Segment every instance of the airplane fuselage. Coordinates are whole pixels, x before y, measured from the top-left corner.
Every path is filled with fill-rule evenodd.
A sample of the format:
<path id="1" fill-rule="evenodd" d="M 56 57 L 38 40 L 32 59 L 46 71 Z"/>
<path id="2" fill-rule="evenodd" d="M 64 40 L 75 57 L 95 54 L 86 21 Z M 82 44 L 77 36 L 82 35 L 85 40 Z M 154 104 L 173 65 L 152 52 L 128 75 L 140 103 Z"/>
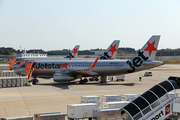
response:
<path id="1" fill-rule="evenodd" d="M 34 70 L 32 76 L 37 77 L 54 77 L 52 76 L 56 73 L 60 73 L 65 74 L 67 73 L 72 76 L 76 77 L 77 74 L 81 74 L 83 76 L 81 77 L 100 76 L 111 76 L 125 74 L 132 72 L 132 69 L 134 73 L 135 72 L 142 70 L 147 69 L 158 66 L 162 64 L 162 62 L 156 61 L 150 61 L 151 64 L 152 62 L 156 63 L 156 65 L 142 65 L 144 64 L 149 62 L 149 61 L 145 61 L 142 63 L 141 61 L 141 65 L 137 67 L 132 68 L 127 61 L 128 60 L 99 60 L 94 68 L 90 69 L 87 71 L 88 68 L 90 68 L 94 61 L 95 60 L 62 60 L 60 61 L 35 61 L 33 66 Z M 19 71 L 25 71 L 25 68 L 21 68 L 20 66 Z M 82 71 L 85 70 L 84 72 Z M 16 71 L 17 73 L 17 70 Z"/>

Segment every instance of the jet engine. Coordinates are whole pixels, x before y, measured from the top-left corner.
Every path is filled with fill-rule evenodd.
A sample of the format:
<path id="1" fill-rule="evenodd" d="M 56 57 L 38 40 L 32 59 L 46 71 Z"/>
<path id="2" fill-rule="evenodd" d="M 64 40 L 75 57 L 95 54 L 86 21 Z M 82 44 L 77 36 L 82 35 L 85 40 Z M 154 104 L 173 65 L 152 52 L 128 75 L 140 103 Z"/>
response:
<path id="1" fill-rule="evenodd" d="M 75 78 L 67 74 L 65 74 L 55 73 L 53 76 L 53 80 L 56 82 L 60 82 L 67 81 L 75 80 Z"/>

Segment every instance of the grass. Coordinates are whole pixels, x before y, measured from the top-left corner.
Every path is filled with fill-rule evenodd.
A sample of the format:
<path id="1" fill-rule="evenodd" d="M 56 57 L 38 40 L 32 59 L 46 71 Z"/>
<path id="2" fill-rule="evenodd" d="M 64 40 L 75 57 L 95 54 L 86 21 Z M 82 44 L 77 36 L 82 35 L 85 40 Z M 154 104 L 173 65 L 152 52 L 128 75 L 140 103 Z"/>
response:
<path id="1" fill-rule="evenodd" d="M 2 62 L 1 60 L 0 64 L 7 64 L 7 62 Z"/>

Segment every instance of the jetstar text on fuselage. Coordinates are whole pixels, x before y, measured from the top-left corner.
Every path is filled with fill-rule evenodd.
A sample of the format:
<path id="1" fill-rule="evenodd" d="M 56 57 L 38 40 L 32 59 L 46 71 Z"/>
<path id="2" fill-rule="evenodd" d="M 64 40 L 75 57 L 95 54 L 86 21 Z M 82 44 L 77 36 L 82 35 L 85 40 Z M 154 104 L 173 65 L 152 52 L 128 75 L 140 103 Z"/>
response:
<path id="1" fill-rule="evenodd" d="M 142 51 L 142 52 L 139 51 L 138 54 L 139 57 L 136 57 L 132 60 L 133 63 L 130 62 L 129 60 L 126 62 L 132 68 L 132 70 L 129 70 L 127 71 L 128 73 L 134 72 L 135 71 L 135 67 L 140 67 L 143 62 L 143 60 L 146 61 L 149 57 L 145 57 L 143 53 L 145 53 Z M 142 59 L 144 59 L 142 60 Z"/>
<path id="2" fill-rule="evenodd" d="M 50 64 L 44 63 L 45 64 L 38 63 L 36 67 L 36 69 L 58 69 L 62 68 L 62 64 L 53 64 L 55 63 Z"/>

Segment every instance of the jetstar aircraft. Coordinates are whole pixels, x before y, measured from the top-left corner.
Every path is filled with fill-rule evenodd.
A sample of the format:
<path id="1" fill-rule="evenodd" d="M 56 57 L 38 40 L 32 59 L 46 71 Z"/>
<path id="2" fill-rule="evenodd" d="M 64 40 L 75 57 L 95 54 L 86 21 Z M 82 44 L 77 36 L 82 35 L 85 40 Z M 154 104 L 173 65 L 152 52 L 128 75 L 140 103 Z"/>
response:
<path id="1" fill-rule="evenodd" d="M 162 65 L 163 65 L 163 62 L 158 61 L 154 61 L 160 37 L 159 35 L 155 35 L 157 36 L 152 36 L 137 54 L 135 57 L 129 60 L 100 60 L 96 59 L 95 61 L 93 60 L 75 60 L 47 61 L 39 61 L 29 62 L 22 64 L 19 68 L 15 69 L 15 72 L 20 75 L 28 75 L 30 80 L 31 75 L 36 79 L 36 77 L 53 77 L 54 81 L 58 82 L 67 81 L 72 81 L 78 78 L 81 78 L 80 83 L 83 83 L 88 81 L 86 79 L 82 81 L 82 77 L 101 76 L 101 82 L 106 82 L 106 76 L 112 76 L 117 75 L 126 74 L 143 70 L 148 69 Z M 33 81 L 36 81 L 37 80 L 32 80 L 35 84 L 36 82 Z"/>
<path id="2" fill-rule="evenodd" d="M 12 59 L 10 64 L 11 68 L 12 69 L 14 69 L 18 67 L 24 63 L 28 61 L 44 60 L 63 60 L 61 59 L 72 60 L 70 59 L 75 60 L 95 60 L 95 58 L 77 58 L 77 57 L 79 50 L 79 45 L 76 45 L 73 49 L 67 56 L 63 58 L 64 57 L 53 57 L 37 58 L 23 58 L 23 59 L 21 58 L 18 62 L 13 65 L 11 65 L 12 64 L 16 61 L 16 59 Z M 112 59 L 116 59 L 117 54 L 120 40 L 114 40 L 104 53 L 100 58 L 102 60 Z"/>
<path id="3" fill-rule="evenodd" d="M 68 59 L 77 58 L 79 50 L 80 45 L 76 45 L 70 52 L 66 57 L 37 57 L 33 58 L 19 57 L 12 59 L 11 60 L 9 68 L 10 66 L 10 70 L 12 70 L 18 67 L 22 64 L 27 61 L 42 60 L 55 60 L 64 59 Z"/>

